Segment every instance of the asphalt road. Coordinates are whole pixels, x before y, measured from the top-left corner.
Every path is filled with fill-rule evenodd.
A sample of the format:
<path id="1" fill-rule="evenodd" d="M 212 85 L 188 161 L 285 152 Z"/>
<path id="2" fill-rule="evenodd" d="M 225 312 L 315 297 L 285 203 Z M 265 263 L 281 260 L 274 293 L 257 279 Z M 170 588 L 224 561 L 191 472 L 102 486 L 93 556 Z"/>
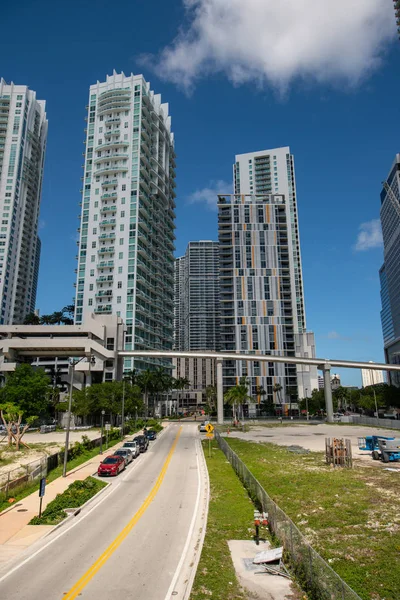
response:
<path id="1" fill-rule="evenodd" d="M 180 586 L 176 580 L 185 558 L 193 564 L 193 560 L 187 552 L 189 539 L 199 518 L 199 512 L 204 511 L 205 485 L 197 425 L 189 424 L 171 424 L 157 441 L 152 444 L 147 452 L 134 461 L 92 507 L 88 506 L 80 515 L 31 548 L 29 554 L 21 558 L 16 565 L 9 566 L 6 573 L 0 571 L 0 597 L 9 600 L 70 600 L 74 598 L 104 600 L 115 598 L 134 598 L 138 600 L 162 600 L 183 597 L 181 593 L 170 594 Z"/>

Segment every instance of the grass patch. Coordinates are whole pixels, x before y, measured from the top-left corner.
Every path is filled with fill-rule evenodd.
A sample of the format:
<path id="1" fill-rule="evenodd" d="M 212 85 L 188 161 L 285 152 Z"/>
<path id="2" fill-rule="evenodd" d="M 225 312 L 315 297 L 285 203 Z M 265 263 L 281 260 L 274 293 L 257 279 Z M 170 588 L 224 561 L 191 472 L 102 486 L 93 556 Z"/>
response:
<path id="1" fill-rule="evenodd" d="M 400 547 L 400 515 L 398 501 L 400 494 L 400 474 L 383 471 L 381 468 L 356 465 L 353 469 L 333 469 L 325 464 L 323 453 L 312 453 L 305 455 L 296 455 L 282 447 L 267 443 L 254 443 L 236 439 L 228 439 L 229 445 L 246 464 L 268 493 L 296 524 L 311 544 L 346 582 L 365 600 L 398 600 L 400 596 L 400 569 L 396 568 Z"/>
<path id="2" fill-rule="evenodd" d="M 222 452 L 213 440 L 212 445 L 212 457 L 208 459 L 208 441 L 203 441 L 210 481 L 210 498 L 207 529 L 201 556 L 191 594 L 190 600 L 208 599 L 212 597 L 219 600 L 244 600 L 248 596 L 243 593 L 237 580 L 227 541 L 233 539 L 252 539 L 254 533 L 253 518 L 254 507 L 247 493 Z"/>
<path id="3" fill-rule="evenodd" d="M 83 481 L 74 481 L 62 494 L 58 494 L 54 500 L 49 503 L 39 519 L 39 516 L 33 518 L 29 524 L 34 525 L 56 525 L 68 516 L 64 509 L 71 508 L 77 508 L 81 506 L 107 485 L 104 481 L 97 480 L 92 477 L 89 477 Z"/>

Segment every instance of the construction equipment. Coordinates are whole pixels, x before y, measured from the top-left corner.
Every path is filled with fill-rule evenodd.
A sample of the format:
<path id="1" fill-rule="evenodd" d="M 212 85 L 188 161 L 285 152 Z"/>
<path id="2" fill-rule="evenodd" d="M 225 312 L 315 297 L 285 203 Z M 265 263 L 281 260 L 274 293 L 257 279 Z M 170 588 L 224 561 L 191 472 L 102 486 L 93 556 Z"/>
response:
<path id="1" fill-rule="evenodd" d="M 390 440 L 379 438 L 378 442 L 379 448 L 379 457 L 382 461 L 386 463 L 391 462 L 395 462 L 400 461 L 400 438 L 395 438 Z"/>
<path id="2" fill-rule="evenodd" d="M 379 446 L 378 441 L 379 439 L 392 440 L 395 438 L 391 437 L 387 437 L 375 435 L 370 436 L 362 437 L 358 437 L 358 444 L 359 450 L 364 451 L 368 451 L 372 453 L 379 450 Z M 373 459 L 375 457 L 372 455 Z"/>

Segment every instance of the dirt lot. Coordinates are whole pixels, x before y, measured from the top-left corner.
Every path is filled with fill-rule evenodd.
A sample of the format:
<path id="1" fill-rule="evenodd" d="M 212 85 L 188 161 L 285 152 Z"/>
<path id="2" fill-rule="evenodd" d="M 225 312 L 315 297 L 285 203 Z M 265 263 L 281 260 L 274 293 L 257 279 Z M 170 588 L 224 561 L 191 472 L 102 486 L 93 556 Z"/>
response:
<path id="1" fill-rule="evenodd" d="M 23 441 L 30 446 L 29 450 L 21 446 L 21 451 L 9 450 L 6 447 L 6 438 L 0 443 L 0 484 L 8 476 L 8 472 L 12 471 L 11 478 L 17 477 L 24 466 L 30 463 L 38 462 L 44 457 L 58 452 L 65 445 L 65 432 L 56 432 L 41 434 L 37 432 L 30 432 L 25 434 Z M 70 443 L 82 440 L 82 436 L 85 435 L 92 439 L 98 438 L 100 434 L 96 428 L 91 430 L 70 431 Z"/>
<path id="2" fill-rule="evenodd" d="M 289 425 L 285 423 L 284 425 L 250 425 L 250 432 L 235 431 L 232 427 L 230 432 L 229 437 L 258 442 L 269 442 L 283 446 L 288 446 L 297 445 L 302 447 L 311 451 L 321 452 L 325 451 L 325 437 L 347 438 L 351 440 L 353 458 L 356 460 L 361 460 L 376 466 L 388 466 L 378 461 L 373 461 L 369 452 L 363 452 L 358 449 L 358 438 L 379 433 L 379 435 L 390 437 L 400 437 L 400 432 L 398 431 L 383 429 L 375 429 L 370 427 L 354 425 L 322 424 L 297 424 Z M 391 463 L 390 467 L 397 467 L 400 471 L 400 463 Z"/>

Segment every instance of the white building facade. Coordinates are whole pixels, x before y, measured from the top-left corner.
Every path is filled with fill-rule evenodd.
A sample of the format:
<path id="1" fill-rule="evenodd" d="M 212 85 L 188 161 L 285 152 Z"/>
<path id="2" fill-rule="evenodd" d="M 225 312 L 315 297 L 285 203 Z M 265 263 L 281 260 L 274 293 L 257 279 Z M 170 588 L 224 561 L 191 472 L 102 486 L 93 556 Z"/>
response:
<path id="1" fill-rule="evenodd" d="M 0 83 L 0 206 L 1 214 L 0 237 L 0 291 L 1 305 L 0 324 L 22 323 L 26 315 L 35 309 L 40 253 L 40 242 L 38 236 L 38 225 L 48 124 L 45 109 L 45 101 L 36 99 L 36 93 L 23 85 L 8 84 L 1 78 Z"/>
<path id="2" fill-rule="evenodd" d="M 315 343 L 313 334 L 306 329 L 294 165 L 294 160 L 289 148 L 285 147 L 252 153 L 237 155 L 233 169 L 235 195 L 219 198 L 219 222 L 221 297 L 222 313 L 221 318 L 222 350 L 234 350 L 238 352 L 283 354 L 315 357 Z M 224 370 L 224 384 L 226 388 L 236 384 L 242 375 L 250 380 L 251 395 L 255 398 L 260 396 L 257 392 L 261 386 L 267 394 L 262 398 L 272 400 L 278 404 L 289 404 L 294 397 L 305 397 L 305 389 L 311 390 L 318 387 L 317 371 L 315 367 L 296 369 L 295 365 L 256 363 L 226 363 Z"/>
<path id="3" fill-rule="evenodd" d="M 361 369 L 362 381 L 362 388 L 383 383 L 385 383 L 385 377 L 383 371 L 379 370 L 367 369 Z M 373 362 L 372 360 L 368 362 Z"/>
<path id="4" fill-rule="evenodd" d="M 76 306 L 75 323 L 81 323 L 86 312 L 98 314 L 111 314 L 121 317 L 126 325 L 125 349 L 173 349 L 173 324 L 175 196 L 175 160 L 174 143 L 168 104 L 162 104 L 160 95 L 155 95 L 142 75 L 126 75 L 114 73 L 105 80 L 90 87 L 84 178 L 76 290 Z M 150 359 L 129 359 L 125 359 L 125 371 L 135 367 L 140 369 L 170 363 L 164 360 Z"/>

